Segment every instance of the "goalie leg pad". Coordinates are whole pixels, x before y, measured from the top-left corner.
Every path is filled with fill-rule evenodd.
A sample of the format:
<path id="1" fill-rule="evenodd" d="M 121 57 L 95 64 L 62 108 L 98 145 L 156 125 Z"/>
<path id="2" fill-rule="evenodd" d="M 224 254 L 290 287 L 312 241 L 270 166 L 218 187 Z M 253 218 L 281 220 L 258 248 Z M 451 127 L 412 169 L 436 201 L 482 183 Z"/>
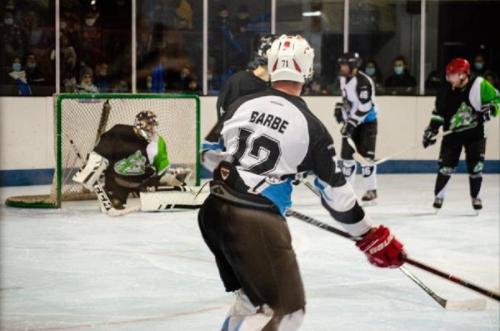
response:
<path id="1" fill-rule="evenodd" d="M 81 184 L 90 191 L 94 191 L 94 184 L 97 183 L 102 173 L 105 171 L 109 164 L 108 160 L 95 152 L 91 152 L 88 159 L 86 165 L 73 176 L 73 181 Z"/>

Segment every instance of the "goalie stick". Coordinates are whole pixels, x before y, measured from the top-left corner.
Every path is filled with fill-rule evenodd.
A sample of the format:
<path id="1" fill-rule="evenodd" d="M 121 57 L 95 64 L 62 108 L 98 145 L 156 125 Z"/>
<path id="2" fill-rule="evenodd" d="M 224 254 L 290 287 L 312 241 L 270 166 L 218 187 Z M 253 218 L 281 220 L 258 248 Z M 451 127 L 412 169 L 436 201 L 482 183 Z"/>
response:
<path id="1" fill-rule="evenodd" d="M 433 299 L 444 308 L 450 310 L 484 310 L 486 306 L 486 301 L 483 299 L 476 299 L 456 301 L 450 301 L 441 297 L 434 292 L 412 273 L 404 267 L 402 266 L 398 268 L 408 277 L 426 292 Z M 306 215 L 300 213 L 294 210 L 287 210 L 287 216 L 291 216 L 308 223 L 334 233 L 348 239 L 355 241 L 357 238 L 351 237 L 348 233 L 314 219 Z M 498 294 L 496 294 L 491 291 L 485 290 L 474 285 L 470 284 L 476 288 L 465 286 L 497 300 L 498 300 Z M 435 273 L 436 270 L 411 259 L 407 258 L 406 262 L 432 273 Z M 316 195 L 319 196 L 319 194 L 313 186 L 307 180 L 303 179 L 302 183 Z M 440 277 L 445 277 L 461 285 L 466 286 L 454 280 L 451 277 L 457 278 L 452 275 L 448 275 L 444 274 Z M 485 291 L 484 293 L 480 291 Z"/>

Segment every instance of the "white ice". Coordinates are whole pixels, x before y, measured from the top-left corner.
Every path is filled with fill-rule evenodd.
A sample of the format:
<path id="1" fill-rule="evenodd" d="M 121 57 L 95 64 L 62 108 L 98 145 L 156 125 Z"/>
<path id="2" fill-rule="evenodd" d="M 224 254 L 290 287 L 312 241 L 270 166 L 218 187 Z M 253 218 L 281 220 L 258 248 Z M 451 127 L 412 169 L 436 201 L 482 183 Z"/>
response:
<path id="1" fill-rule="evenodd" d="M 202 240 L 197 225 L 196 211 L 145 214 L 139 213 L 113 219 L 99 213 L 95 202 L 66 203 L 61 210 L 32 210 L 1 207 L 1 330 L 149 330 L 218 331 L 233 295 L 224 292 L 212 257 Z M 446 311 L 398 270 L 377 269 L 368 264 L 364 257 L 350 241 L 295 219 L 288 219 L 306 290 L 307 312 L 302 330 L 314 331 L 351 330 L 373 331 L 400 330 L 414 331 L 443 330 L 457 331 L 498 330 L 500 317 L 499 303 L 488 299 L 486 310 L 478 312 Z M 379 204 L 367 209 L 374 222 L 387 224 L 405 245 L 410 256 L 487 288 L 499 291 L 499 175 L 486 175 L 482 195 L 485 207 L 479 216 L 474 216 L 468 195 L 468 176 L 456 175 L 451 180 L 449 194 L 439 215 L 431 215 L 434 175 L 380 175 L 379 180 Z M 481 298 L 479 294 L 409 266 L 410 270 L 439 295 L 451 300 Z M 304 187 L 297 187 L 294 196 L 295 209 L 337 226 L 320 206 L 316 198 Z M 1 188 L 0 195 L 3 199 L 10 195 L 41 192 L 47 187 L 24 187 L 20 188 Z"/>

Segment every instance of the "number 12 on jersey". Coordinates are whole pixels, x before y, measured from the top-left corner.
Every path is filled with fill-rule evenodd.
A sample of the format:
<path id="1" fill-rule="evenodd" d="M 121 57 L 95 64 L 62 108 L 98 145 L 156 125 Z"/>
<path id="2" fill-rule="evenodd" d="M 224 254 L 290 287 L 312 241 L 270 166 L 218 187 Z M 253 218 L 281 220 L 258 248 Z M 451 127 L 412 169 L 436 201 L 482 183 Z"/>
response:
<path id="1" fill-rule="evenodd" d="M 239 130 L 237 151 L 232 155 L 236 161 L 235 165 L 241 165 L 247 167 L 247 170 L 253 173 L 260 174 L 265 174 L 275 169 L 279 161 L 281 154 L 281 150 L 279 141 L 265 134 L 253 137 L 254 131 L 247 128 L 242 128 Z"/>

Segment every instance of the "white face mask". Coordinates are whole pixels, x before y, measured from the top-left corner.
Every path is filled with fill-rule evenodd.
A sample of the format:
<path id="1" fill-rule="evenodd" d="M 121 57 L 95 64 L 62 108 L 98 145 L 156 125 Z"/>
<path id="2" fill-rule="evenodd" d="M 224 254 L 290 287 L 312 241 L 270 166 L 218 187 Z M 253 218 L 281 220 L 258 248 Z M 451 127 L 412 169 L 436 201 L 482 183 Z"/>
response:
<path id="1" fill-rule="evenodd" d="M 86 25 L 89 26 L 93 26 L 95 23 L 96 19 L 94 18 L 87 18 L 85 21 Z"/>
<path id="2" fill-rule="evenodd" d="M 14 22 L 13 18 L 5 18 L 4 21 L 5 24 L 8 25 L 12 25 Z"/>

